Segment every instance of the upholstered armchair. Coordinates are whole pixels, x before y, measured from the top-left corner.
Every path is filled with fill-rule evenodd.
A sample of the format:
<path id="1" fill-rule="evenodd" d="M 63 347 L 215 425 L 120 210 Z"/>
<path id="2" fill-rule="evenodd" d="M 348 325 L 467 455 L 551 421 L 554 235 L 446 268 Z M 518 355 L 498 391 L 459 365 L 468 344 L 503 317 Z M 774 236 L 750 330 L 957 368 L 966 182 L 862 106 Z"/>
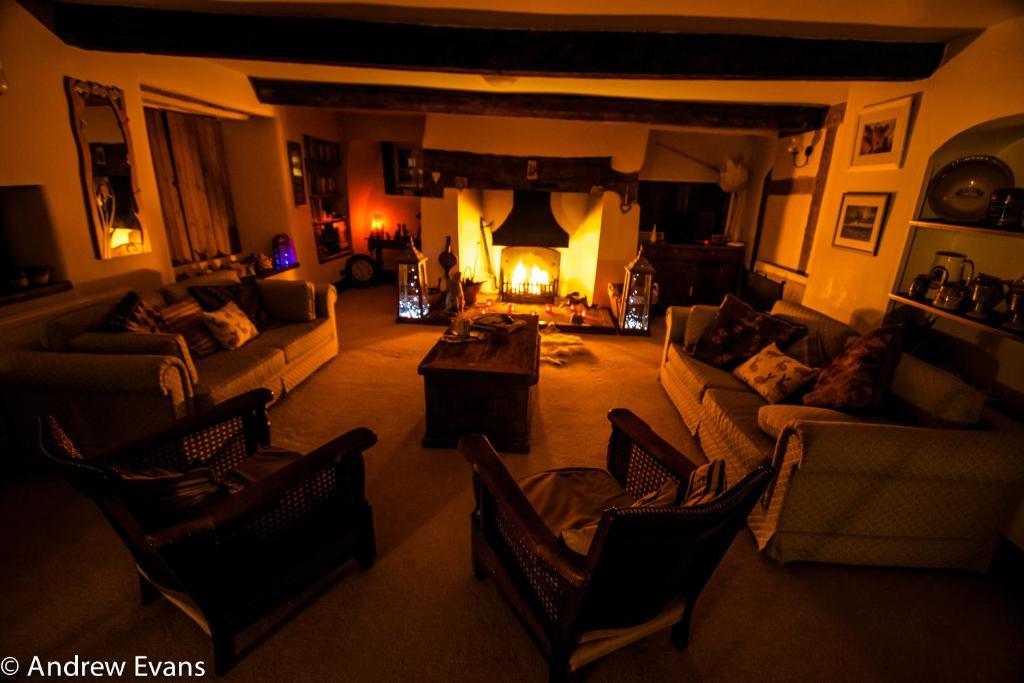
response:
<path id="1" fill-rule="evenodd" d="M 549 662 L 551 680 L 561 680 L 591 661 L 669 626 L 675 647 L 686 649 L 691 618 L 698 596 L 775 471 L 765 463 L 709 502 L 693 506 L 632 504 L 671 480 L 685 489 L 691 472 L 697 467 L 628 410 L 618 409 L 609 412 L 612 429 L 607 455 L 607 470 L 576 468 L 550 471 L 554 481 L 588 481 L 585 487 L 619 503 L 601 510 L 603 502 L 586 499 L 580 488 L 553 492 L 546 510 L 532 487 L 529 496 L 524 487 L 539 475 L 515 481 L 484 436 L 464 437 L 459 448 L 472 466 L 476 505 L 471 520 L 473 569 L 478 578 L 491 576 Z M 588 550 L 583 555 L 571 550 L 560 538 L 551 507 L 563 516 L 581 515 L 587 507 L 600 518 Z"/>
<path id="2" fill-rule="evenodd" d="M 364 467 L 362 452 L 376 444 L 376 436 L 366 428 L 354 429 L 305 455 L 271 447 L 265 408 L 272 398 L 270 391 L 257 389 L 176 423 L 170 429 L 107 454 L 81 454 L 51 416 L 40 419 L 40 445 L 43 458 L 95 502 L 131 552 L 137 568 L 143 605 L 163 596 L 193 619 L 212 639 L 215 671 L 222 674 L 236 663 L 235 634 L 350 558 L 365 570 L 372 566 L 376 552 L 371 508 L 364 495 Z"/>

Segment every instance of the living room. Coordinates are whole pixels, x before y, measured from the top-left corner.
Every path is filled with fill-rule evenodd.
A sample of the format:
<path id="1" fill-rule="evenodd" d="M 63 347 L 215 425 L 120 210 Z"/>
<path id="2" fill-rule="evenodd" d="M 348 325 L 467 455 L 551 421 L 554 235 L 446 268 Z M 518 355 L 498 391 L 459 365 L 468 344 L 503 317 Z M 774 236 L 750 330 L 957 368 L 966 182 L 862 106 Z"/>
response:
<path id="1" fill-rule="evenodd" d="M 0 230 L 7 276 L 0 305 L 4 543 L 2 651 L 30 675 L 29 662 L 161 660 L 238 678 L 526 679 L 572 675 L 593 680 L 1020 678 L 1024 632 L 1019 574 L 1023 549 L 1024 263 L 1024 105 L 1021 6 L 1008 0 L 953 7 L 721 7 L 713 2 L 510 6 L 429 3 L 19 2 L 0 0 Z M 211 469 L 220 500 L 183 522 L 126 521 L 137 509 L 88 477 L 156 490 L 119 470 L 58 460 L 77 451 L 94 464 L 235 410 L 243 418 L 246 448 L 265 469 Z M 330 533 L 295 533 L 273 556 L 314 558 L 300 543 L 334 540 L 335 564 L 280 592 L 264 590 L 281 576 L 231 579 L 225 544 L 190 552 L 188 544 L 327 463 L 348 507 Z M 527 569 L 505 570 L 515 550 L 502 524 L 542 525 L 535 476 L 553 468 L 606 468 L 617 478 L 616 447 L 628 438 L 653 459 L 656 485 L 630 483 L 636 467 L 622 465 L 623 492 L 595 507 L 583 552 L 551 523 L 522 541 L 563 592 L 546 599 Z M 738 506 L 718 543 L 699 545 L 682 502 L 720 463 L 723 501 Z M 808 368 L 802 387 L 774 397 L 746 367 L 777 352 Z M 822 381 L 856 356 L 874 384 L 860 405 L 836 403 Z M 639 504 L 668 478 L 680 487 L 651 528 L 680 534 L 646 547 Z M 653 590 L 669 577 L 614 558 L 632 548 L 640 560 L 679 568 L 681 603 Z M 174 565 L 188 555 L 216 565 L 219 584 Z M 740 354 L 727 324 L 759 330 Z M 210 596 L 248 594 L 238 615 Z M 267 443 L 304 457 L 274 465 Z"/>

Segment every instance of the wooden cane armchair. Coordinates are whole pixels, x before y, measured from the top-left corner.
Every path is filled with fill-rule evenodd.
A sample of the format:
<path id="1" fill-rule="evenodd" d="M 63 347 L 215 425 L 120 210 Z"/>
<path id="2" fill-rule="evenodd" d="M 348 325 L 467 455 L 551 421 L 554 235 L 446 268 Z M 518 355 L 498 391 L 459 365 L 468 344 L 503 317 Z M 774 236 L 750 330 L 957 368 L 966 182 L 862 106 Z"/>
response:
<path id="1" fill-rule="evenodd" d="M 363 427 L 347 432 L 304 456 L 271 447 L 266 408 L 273 394 L 261 388 L 225 402 L 205 412 L 180 420 L 166 431 L 108 453 L 86 458 L 79 452 L 51 416 L 40 419 L 40 444 L 43 457 L 86 495 L 93 499 L 132 554 L 138 570 L 142 604 L 148 604 L 162 595 L 192 618 L 212 639 L 215 672 L 224 673 L 236 663 L 235 636 L 247 626 L 347 560 L 354 558 L 363 570 L 372 566 L 376 553 L 371 509 L 364 495 L 364 465 L 362 452 L 377 443 L 375 433 Z M 171 472 L 193 471 L 196 466 L 206 467 L 224 482 L 255 463 L 260 476 L 231 487 L 230 493 L 171 524 L 161 524 L 140 513 L 137 496 L 128 496 L 121 472 L 126 468 Z"/>
<path id="2" fill-rule="evenodd" d="M 575 553 L 559 540 L 558 531 L 550 528 L 499 459 L 485 436 L 472 436 L 461 439 L 459 448 L 472 466 L 476 506 L 471 518 L 473 571 L 480 578 L 491 575 L 550 664 L 550 680 L 562 680 L 589 662 L 670 625 L 672 641 L 681 651 L 687 647 L 690 621 L 697 598 L 775 472 L 766 462 L 709 503 L 690 507 L 612 507 L 604 510 L 586 557 Z M 607 470 L 633 501 L 658 488 L 672 478 L 684 488 L 696 465 L 655 434 L 650 427 L 627 409 L 614 409 L 608 414 L 612 427 L 607 456 Z"/>

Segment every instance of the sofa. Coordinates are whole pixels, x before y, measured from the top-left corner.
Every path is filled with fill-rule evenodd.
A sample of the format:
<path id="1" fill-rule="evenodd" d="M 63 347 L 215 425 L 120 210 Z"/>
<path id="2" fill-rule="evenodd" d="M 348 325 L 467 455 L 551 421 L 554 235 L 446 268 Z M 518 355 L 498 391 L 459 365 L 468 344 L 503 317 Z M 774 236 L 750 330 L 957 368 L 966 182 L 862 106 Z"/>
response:
<path id="1" fill-rule="evenodd" d="M 169 427 L 175 420 L 254 389 L 267 388 L 279 399 L 339 352 L 335 314 L 336 293 L 332 285 L 315 286 L 307 281 L 256 280 L 261 302 L 271 317 L 284 324 L 267 330 L 237 350 L 221 350 L 200 359 L 193 358 L 181 334 L 98 331 L 128 290 L 118 289 L 36 314 L 6 326 L 0 337 L 0 409 L 8 444 L 20 450 L 31 446 L 36 438 L 31 429 L 38 414 L 50 413 L 56 416 L 85 454 L 109 450 L 135 438 Z M 192 286 L 238 284 L 240 279 L 234 271 L 223 271 L 196 277 L 141 294 L 142 300 L 155 308 L 182 299 Z"/>
<path id="2" fill-rule="evenodd" d="M 769 404 L 728 370 L 710 366 L 688 354 L 718 312 L 713 306 L 670 307 L 659 382 L 709 459 L 725 459 L 729 482 L 769 459 L 780 474 L 747 520 L 760 550 L 779 562 L 808 561 L 850 564 L 987 570 L 1000 538 L 1020 504 L 1024 483 L 1024 426 L 985 405 L 985 397 L 954 376 L 904 352 L 896 368 L 885 413 L 868 417 L 793 402 Z M 770 312 L 802 325 L 820 338 L 826 361 L 841 352 L 857 333 L 853 329 L 812 309 L 787 301 L 777 301 Z"/>

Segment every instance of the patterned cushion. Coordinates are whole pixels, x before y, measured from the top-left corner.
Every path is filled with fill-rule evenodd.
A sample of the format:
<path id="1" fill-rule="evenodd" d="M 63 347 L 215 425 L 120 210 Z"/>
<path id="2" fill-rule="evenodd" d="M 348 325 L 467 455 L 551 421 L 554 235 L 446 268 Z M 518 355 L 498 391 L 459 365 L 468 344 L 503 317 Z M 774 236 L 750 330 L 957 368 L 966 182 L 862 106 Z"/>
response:
<path id="1" fill-rule="evenodd" d="M 256 326 L 261 332 L 281 324 L 272 318 L 267 311 L 258 288 L 253 278 L 245 278 L 240 284 L 192 286 L 188 288 L 189 293 L 196 299 L 204 311 L 211 312 L 220 310 L 229 302 L 235 303 Z"/>
<path id="2" fill-rule="evenodd" d="M 102 326 L 103 331 L 114 332 L 144 332 L 151 333 L 168 331 L 159 312 L 144 302 L 136 292 L 130 291 L 124 296 L 107 317 Z"/>
<path id="3" fill-rule="evenodd" d="M 224 348 L 230 350 L 238 349 L 246 343 L 260 334 L 254 322 L 231 300 L 216 311 L 202 313 L 203 319 L 217 341 Z"/>
<path id="4" fill-rule="evenodd" d="M 114 464 L 112 468 L 118 482 L 119 493 L 125 503 L 140 519 L 145 528 L 157 528 L 176 523 L 195 515 L 209 505 L 228 496 L 230 490 L 217 479 L 212 471 L 205 467 L 197 467 L 181 472 L 159 468 L 136 470 Z"/>
<path id="5" fill-rule="evenodd" d="M 814 378 L 818 371 L 801 363 L 795 359 L 782 353 L 774 342 L 735 369 L 733 374 L 744 382 L 770 403 L 777 403 L 791 395 Z"/>
<path id="6" fill-rule="evenodd" d="M 753 355 L 772 342 L 784 346 L 794 341 L 806 331 L 803 327 L 756 311 L 737 297 L 727 294 L 719 308 L 715 321 L 703 333 L 697 343 L 692 355 L 698 359 L 718 367 L 730 367 Z"/>
<path id="7" fill-rule="evenodd" d="M 821 339 L 826 354 L 826 358 L 831 359 L 840 353 L 844 348 L 849 338 L 858 336 L 854 329 L 832 318 L 814 310 L 791 301 L 783 300 L 776 301 L 770 313 L 774 316 L 805 327 L 809 333 L 817 334 Z"/>
<path id="8" fill-rule="evenodd" d="M 785 349 L 787 355 L 797 360 L 806 366 L 813 368 L 820 368 L 827 364 L 828 360 L 827 353 L 821 335 L 815 332 L 809 332 Z"/>
<path id="9" fill-rule="evenodd" d="M 691 473 L 686 493 L 681 504 L 685 507 L 710 503 L 727 489 L 726 472 L 726 464 L 724 460 L 718 459 L 709 462 L 697 468 Z"/>
<path id="10" fill-rule="evenodd" d="M 874 410 L 881 406 L 892 380 L 895 369 L 900 357 L 901 329 L 895 326 L 880 328 L 856 340 L 821 371 L 813 387 L 803 398 L 803 403 L 807 405 L 844 410 L 863 411 Z"/>
<path id="11" fill-rule="evenodd" d="M 192 357 L 198 359 L 208 356 L 219 350 L 217 342 L 206 326 L 203 319 L 203 312 L 198 303 L 193 298 L 189 297 L 178 302 L 166 306 L 159 311 L 168 330 L 182 335 L 185 339 Z"/>

